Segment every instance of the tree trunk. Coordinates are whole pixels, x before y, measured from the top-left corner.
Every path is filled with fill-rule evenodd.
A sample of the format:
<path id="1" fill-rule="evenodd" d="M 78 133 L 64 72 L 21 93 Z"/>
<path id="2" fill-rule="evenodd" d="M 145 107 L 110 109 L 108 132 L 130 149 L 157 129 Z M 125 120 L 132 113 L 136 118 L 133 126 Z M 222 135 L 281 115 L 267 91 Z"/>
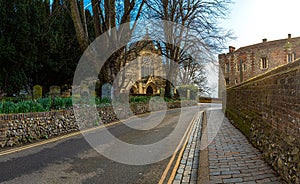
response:
<path id="1" fill-rule="evenodd" d="M 171 81 L 167 80 L 166 80 L 165 92 L 164 97 L 168 98 L 172 98 L 171 87 Z"/>
<path id="2" fill-rule="evenodd" d="M 69 0 L 71 9 L 71 15 L 74 25 L 76 33 L 77 38 L 81 49 L 83 52 L 87 48 L 89 44 L 88 43 L 88 38 L 86 36 L 81 20 L 78 8 L 77 1 L 78 0 Z"/>
<path id="3" fill-rule="evenodd" d="M 101 32 L 100 31 L 100 20 L 99 15 L 100 17 L 98 6 L 99 8 L 98 0 L 92 0 L 92 4 L 93 18 L 94 27 L 95 35 L 96 39 L 99 35 L 100 37 Z"/>
<path id="4" fill-rule="evenodd" d="M 88 39 L 88 32 L 86 19 L 84 5 L 84 0 L 80 0 L 81 13 L 82 15 L 84 29 L 86 38 Z"/>

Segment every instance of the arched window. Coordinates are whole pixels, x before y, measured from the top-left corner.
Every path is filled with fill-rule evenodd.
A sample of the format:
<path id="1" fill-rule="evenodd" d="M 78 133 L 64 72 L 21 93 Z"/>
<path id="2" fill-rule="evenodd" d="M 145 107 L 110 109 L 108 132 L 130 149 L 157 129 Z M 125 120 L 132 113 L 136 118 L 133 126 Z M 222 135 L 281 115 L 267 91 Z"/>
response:
<path id="1" fill-rule="evenodd" d="M 142 77 L 145 77 L 150 75 L 154 75 L 154 68 L 152 64 L 151 57 L 149 56 L 144 56 L 142 59 L 142 68 L 141 66 L 142 73 Z"/>

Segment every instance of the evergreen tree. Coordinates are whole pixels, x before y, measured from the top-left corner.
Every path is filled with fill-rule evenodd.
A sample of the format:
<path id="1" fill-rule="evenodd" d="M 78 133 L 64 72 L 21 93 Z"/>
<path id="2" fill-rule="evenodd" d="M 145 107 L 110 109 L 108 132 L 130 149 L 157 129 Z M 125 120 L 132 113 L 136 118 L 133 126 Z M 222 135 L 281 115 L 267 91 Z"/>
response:
<path id="1" fill-rule="evenodd" d="M 68 12 L 68 4 L 61 5 L 61 1 L 57 0 L 50 6 L 49 0 L 0 0 L 0 14 L 1 18 L 0 25 L 0 94 L 4 92 L 10 96 L 17 93 L 22 89 L 31 90 L 33 85 L 38 84 L 42 85 L 46 89 L 52 85 L 56 85 L 71 84 L 76 65 L 82 53 L 76 38 L 72 20 Z M 89 22 L 91 18 L 89 14 Z"/>

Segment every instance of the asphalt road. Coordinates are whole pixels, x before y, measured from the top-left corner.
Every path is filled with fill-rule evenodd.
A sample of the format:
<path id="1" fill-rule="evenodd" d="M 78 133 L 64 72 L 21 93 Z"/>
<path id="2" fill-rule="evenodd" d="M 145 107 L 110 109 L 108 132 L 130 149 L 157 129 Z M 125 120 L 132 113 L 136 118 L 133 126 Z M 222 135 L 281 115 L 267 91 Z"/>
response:
<path id="1" fill-rule="evenodd" d="M 112 183 L 116 184 L 121 183 L 158 183 L 169 162 L 171 155 L 167 158 L 155 163 L 142 165 L 131 165 L 117 162 L 107 158 L 95 150 L 86 140 L 82 134 L 50 143 L 49 143 L 32 148 L 16 152 L 6 155 L 0 156 L 0 182 L 5 183 L 65 183 Z M 152 144 L 163 139 L 172 133 L 180 118 L 183 123 L 181 133 L 185 132 L 192 119 L 196 112 L 200 110 L 201 106 L 195 106 L 186 108 L 178 109 L 168 110 L 159 124 L 150 130 L 137 130 L 129 127 L 122 123 L 114 125 L 108 128 L 109 132 L 122 141 L 136 145 L 143 145 Z M 139 129 L 148 129 L 150 124 L 156 120 L 161 112 L 156 112 L 147 120 L 138 121 Z M 101 134 L 104 129 L 100 129 L 87 134 L 90 136 Z M 108 149 L 114 146 L 114 142 L 104 142 L 98 144 L 106 144 Z M 109 151 L 119 152 L 115 148 Z M 179 144 L 180 137 L 174 144 Z M 150 117 L 148 113 L 142 117 Z M 163 152 L 164 147 L 169 147 L 166 145 L 161 148 Z M 133 124 L 137 124 L 137 122 L 132 122 Z M 155 157 L 161 155 L 154 155 Z"/>

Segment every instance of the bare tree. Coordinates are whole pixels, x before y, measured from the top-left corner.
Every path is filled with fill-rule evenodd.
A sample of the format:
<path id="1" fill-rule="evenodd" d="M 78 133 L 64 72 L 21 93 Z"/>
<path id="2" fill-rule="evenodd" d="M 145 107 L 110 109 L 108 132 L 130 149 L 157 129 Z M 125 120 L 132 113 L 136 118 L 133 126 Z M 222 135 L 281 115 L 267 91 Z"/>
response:
<path id="1" fill-rule="evenodd" d="M 188 49 L 192 46 L 194 51 L 198 53 L 212 53 L 217 52 L 224 48 L 224 44 L 229 37 L 230 39 L 231 33 L 224 31 L 218 26 L 218 20 L 225 17 L 229 10 L 228 5 L 232 2 L 229 0 L 147 0 L 148 14 L 149 18 L 154 18 L 166 21 L 177 23 L 172 25 L 166 22 L 163 26 L 165 39 L 169 43 L 160 43 L 161 45 L 163 55 L 167 57 L 167 61 L 166 64 L 169 65 L 167 73 L 168 74 L 167 78 L 169 79 L 166 84 L 165 94 L 167 97 L 171 97 L 171 81 L 174 77 L 175 71 L 174 63 L 180 64 L 184 59 L 182 58 L 181 49 Z M 186 33 L 186 32 L 185 27 L 193 33 Z M 180 48 L 183 44 L 183 48 Z"/>
<path id="2" fill-rule="evenodd" d="M 84 28 L 81 20 L 80 15 L 78 8 L 77 0 L 69 0 L 70 4 L 71 14 L 75 29 L 77 38 L 81 49 L 83 51 L 87 48 L 89 44 L 88 39 L 84 30 Z"/>
<path id="3" fill-rule="evenodd" d="M 113 43 L 118 43 L 119 40 L 121 40 L 120 36 L 126 32 L 127 39 L 129 43 L 131 34 L 135 28 L 138 20 L 141 15 L 142 11 L 144 5 L 146 0 L 91 0 L 93 14 L 93 18 L 95 35 L 97 37 L 104 33 L 108 33 L 105 35 L 108 37 L 107 48 L 108 50 L 114 47 Z M 119 48 L 117 52 L 110 56 L 101 70 L 99 77 L 100 81 L 100 88 L 104 83 L 108 83 L 112 84 L 114 80 L 120 70 L 125 64 L 122 60 L 118 59 L 119 55 L 124 53 L 125 47 Z M 71 2 L 70 3 L 71 13 L 75 28 L 78 41 L 83 52 L 87 48 L 89 44 L 87 36 L 85 29 L 81 20 L 77 4 L 77 0 L 67 0 Z M 124 24 L 129 22 L 133 22 L 131 27 L 131 24 Z M 115 29 L 115 31 L 107 32 L 111 29 Z"/>
<path id="4" fill-rule="evenodd" d="M 97 24 L 95 27 L 96 28 L 95 32 L 100 32 L 100 34 L 106 32 L 110 29 L 115 28 L 115 31 L 111 32 L 111 34 L 108 34 L 109 38 L 109 43 L 118 43 L 120 39 L 128 43 L 135 28 L 138 20 L 141 15 L 144 4 L 146 0 L 141 0 L 137 2 L 136 0 L 126 0 L 122 1 L 110 0 L 104 0 L 103 5 L 101 0 L 99 0 L 97 5 L 99 12 L 100 26 L 99 28 Z M 114 84 L 113 83 L 121 69 L 125 65 L 127 57 L 120 58 L 121 54 L 126 54 L 126 46 L 121 47 L 123 48 L 118 48 L 118 51 L 113 54 L 106 62 L 100 73 L 99 77 L 100 81 L 100 85 L 106 83 Z M 116 86 L 114 87 L 115 92 L 119 92 L 119 88 Z M 108 45 L 108 49 L 114 46 L 112 45 Z M 123 36 L 126 35 L 126 39 L 119 37 Z M 127 22 L 132 22 L 132 27 L 131 25 Z M 97 8 L 94 5 L 93 8 Z"/>
<path id="5" fill-rule="evenodd" d="M 89 44 L 87 34 L 85 33 L 83 25 L 81 19 L 78 7 L 77 0 L 69 0 L 71 12 L 71 15 L 75 29 L 78 42 L 82 51 L 83 51 L 87 48 Z"/>
<path id="6" fill-rule="evenodd" d="M 88 38 L 89 37 L 88 32 L 86 18 L 84 4 L 84 0 L 80 0 L 80 5 L 82 17 L 83 25 L 86 38 Z"/>

